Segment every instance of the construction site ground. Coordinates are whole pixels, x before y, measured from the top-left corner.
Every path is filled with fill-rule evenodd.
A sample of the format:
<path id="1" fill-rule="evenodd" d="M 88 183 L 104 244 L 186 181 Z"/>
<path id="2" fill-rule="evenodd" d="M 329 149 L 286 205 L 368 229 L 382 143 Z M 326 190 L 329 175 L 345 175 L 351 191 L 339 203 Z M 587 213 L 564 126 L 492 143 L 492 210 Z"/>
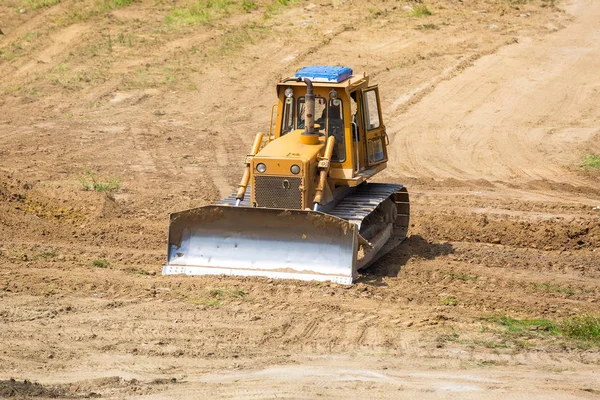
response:
<path id="1" fill-rule="evenodd" d="M 598 341 L 573 338 L 555 327 L 600 313 L 600 172 L 587 161 L 600 154 L 600 2 L 594 0 L 470 0 L 398 1 L 390 0 L 258 1 L 4 0 L 0 2 L 0 238 L 0 397 L 145 399 L 222 398 L 428 398 L 551 399 L 597 398 L 600 393 L 600 354 Z M 169 212 L 210 204 L 232 193 L 241 176 L 244 158 L 257 131 L 268 131 L 277 80 L 311 64 L 347 65 L 379 82 L 385 121 L 391 141 L 388 168 L 376 181 L 402 183 L 410 189 L 412 213 L 408 240 L 364 272 L 353 286 L 261 278 L 160 276 L 165 255 Z"/>

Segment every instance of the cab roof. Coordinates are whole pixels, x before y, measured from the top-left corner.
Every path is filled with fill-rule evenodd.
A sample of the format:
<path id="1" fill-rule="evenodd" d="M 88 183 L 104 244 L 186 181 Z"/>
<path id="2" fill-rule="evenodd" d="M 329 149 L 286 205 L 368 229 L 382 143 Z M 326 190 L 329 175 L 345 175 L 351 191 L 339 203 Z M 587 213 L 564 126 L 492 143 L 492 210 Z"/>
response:
<path id="1" fill-rule="evenodd" d="M 302 68 L 296 72 L 295 76 L 289 78 L 306 78 L 310 79 L 315 87 L 321 87 L 338 88 L 350 92 L 358 88 L 368 86 L 368 75 L 365 73 L 355 75 L 350 67 L 336 66 L 310 66 Z M 290 81 L 284 82 L 283 80 L 278 83 L 277 87 L 278 93 L 280 87 L 297 86 L 306 87 L 305 82 Z"/>
<path id="2" fill-rule="evenodd" d="M 318 82 L 339 83 L 351 77 L 353 73 L 351 68 L 343 66 L 308 66 L 297 71 L 295 75 L 296 78 L 307 78 L 314 82 Z"/>

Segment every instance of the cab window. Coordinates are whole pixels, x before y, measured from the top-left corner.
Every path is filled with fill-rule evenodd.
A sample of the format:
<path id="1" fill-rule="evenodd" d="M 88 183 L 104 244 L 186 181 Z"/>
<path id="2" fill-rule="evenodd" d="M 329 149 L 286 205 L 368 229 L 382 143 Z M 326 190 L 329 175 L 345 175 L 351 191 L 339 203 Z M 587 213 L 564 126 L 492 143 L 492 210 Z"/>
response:
<path id="1" fill-rule="evenodd" d="M 366 114 L 367 130 L 371 130 L 376 129 L 380 127 L 379 112 L 377 99 L 377 95 L 375 90 L 370 90 L 365 92 L 365 110 Z"/>
<path id="2" fill-rule="evenodd" d="M 327 116 L 328 114 L 327 125 L 327 132 L 328 136 L 335 136 L 335 142 L 332 154 L 332 161 L 337 162 L 341 162 L 345 161 L 346 157 L 345 137 L 343 115 L 343 104 L 341 99 L 330 99 L 328 103 L 328 109 Z"/>
<path id="3" fill-rule="evenodd" d="M 281 135 L 284 135 L 290 132 L 294 129 L 294 97 L 286 97 L 284 103 L 282 120 L 281 129 Z"/>

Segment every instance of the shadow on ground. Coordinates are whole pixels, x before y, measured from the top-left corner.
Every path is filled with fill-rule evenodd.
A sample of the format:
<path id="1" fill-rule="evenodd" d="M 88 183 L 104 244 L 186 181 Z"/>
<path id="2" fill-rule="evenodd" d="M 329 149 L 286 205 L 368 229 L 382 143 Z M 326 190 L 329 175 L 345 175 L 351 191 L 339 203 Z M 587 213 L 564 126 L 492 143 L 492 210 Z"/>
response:
<path id="1" fill-rule="evenodd" d="M 411 235 L 400 245 L 387 254 L 383 256 L 372 265 L 366 269 L 360 272 L 360 276 L 357 282 L 370 284 L 378 286 L 385 285 L 381 278 L 384 277 L 397 277 L 400 272 L 402 267 L 412 258 L 431 259 L 450 254 L 454 252 L 452 245 L 448 242 L 440 243 L 429 242 L 420 235 Z"/>

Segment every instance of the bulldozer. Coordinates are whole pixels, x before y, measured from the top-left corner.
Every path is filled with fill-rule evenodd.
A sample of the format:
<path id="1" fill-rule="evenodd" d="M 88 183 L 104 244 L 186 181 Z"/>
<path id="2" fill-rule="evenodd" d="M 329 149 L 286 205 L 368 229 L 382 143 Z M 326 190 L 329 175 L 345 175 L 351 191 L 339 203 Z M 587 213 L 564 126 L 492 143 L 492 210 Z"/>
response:
<path id="1" fill-rule="evenodd" d="M 329 281 L 351 285 L 358 277 L 358 271 L 367 267 L 401 243 L 407 236 L 410 206 L 407 188 L 400 184 L 374 183 L 368 181 L 387 167 L 389 139 L 383 121 L 378 85 L 370 85 L 367 73 L 354 74 L 351 68 L 339 66 L 309 66 L 278 82 L 276 87 L 277 103 L 272 109 L 268 135 L 258 133 L 246 158 L 241 181 L 235 193 L 215 204 L 172 213 L 170 219 L 167 262 L 162 274 L 262 276 L 272 278 Z"/>

